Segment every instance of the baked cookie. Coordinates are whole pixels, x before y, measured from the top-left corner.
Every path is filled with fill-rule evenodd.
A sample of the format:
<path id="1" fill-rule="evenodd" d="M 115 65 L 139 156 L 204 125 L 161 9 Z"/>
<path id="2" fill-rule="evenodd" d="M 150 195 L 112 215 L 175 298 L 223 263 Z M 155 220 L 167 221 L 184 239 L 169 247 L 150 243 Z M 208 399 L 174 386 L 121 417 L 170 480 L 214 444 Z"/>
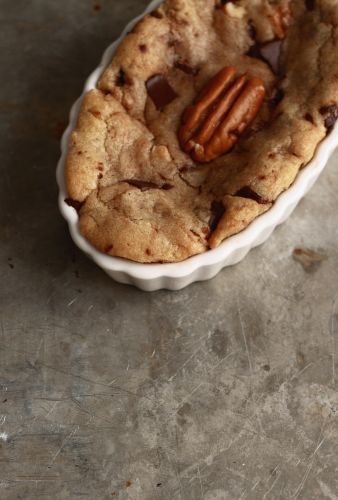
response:
<path id="1" fill-rule="evenodd" d="M 218 246 L 222 241 L 246 228 L 255 218 L 269 209 L 281 193 L 290 187 L 300 170 L 311 160 L 320 141 L 331 131 L 338 116 L 338 0 L 167 0 L 155 11 L 144 17 L 124 39 L 95 89 L 87 94 L 83 101 L 76 129 L 72 135 L 66 166 L 68 200 L 79 212 L 81 232 L 96 248 L 105 253 L 143 263 L 180 261 Z"/>

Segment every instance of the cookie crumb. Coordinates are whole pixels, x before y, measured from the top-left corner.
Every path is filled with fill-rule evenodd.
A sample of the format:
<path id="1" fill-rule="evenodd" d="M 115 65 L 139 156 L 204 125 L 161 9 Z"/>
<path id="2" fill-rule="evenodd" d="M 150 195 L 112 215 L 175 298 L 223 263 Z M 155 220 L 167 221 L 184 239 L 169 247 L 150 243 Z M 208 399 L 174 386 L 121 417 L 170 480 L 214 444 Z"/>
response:
<path id="1" fill-rule="evenodd" d="M 307 248 L 296 248 L 293 252 L 293 256 L 294 260 L 300 263 L 305 271 L 310 273 L 316 271 L 319 267 L 323 261 L 327 259 L 327 255 L 315 251 Z"/>

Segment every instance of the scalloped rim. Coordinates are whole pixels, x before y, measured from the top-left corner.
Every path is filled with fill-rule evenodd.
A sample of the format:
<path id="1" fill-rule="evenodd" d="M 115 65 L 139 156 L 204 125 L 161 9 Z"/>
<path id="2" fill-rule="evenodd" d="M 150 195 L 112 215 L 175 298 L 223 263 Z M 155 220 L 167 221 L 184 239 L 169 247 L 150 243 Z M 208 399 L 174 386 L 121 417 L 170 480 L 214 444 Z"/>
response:
<path id="1" fill-rule="evenodd" d="M 125 36 L 142 17 L 160 5 L 163 0 L 153 0 L 143 14 L 134 19 L 127 25 L 119 39 L 110 45 L 104 53 L 101 63 L 88 78 L 81 96 L 74 104 L 71 110 L 69 124 L 63 135 L 61 142 L 61 150 L 62 154 L 57 167 L 57 181 L 59 188 L 59 207 L 63 216 L 68 223 L 72 239 L 78 247 L 93 259 L 96 264 L 118 281 L 129 282 L 141 288 L 152 290 L 164 288 L 179 289 L 195 281 L 209 279 L 217 274 L 223 268 L 236 263 L 243 259 L 251 249 L 263 243 L 270 235 L 277 226 L 285 221 L 300 201 L 311 188 L 325 167 L 329 158 L 338 144 L 338 123 L 331 133 L 319 146 L 313 159 L 298 175 L 293 185 L 278 198 L 271 209 L 259 217 L 240 233 L 225 240 L 218 248 L 190 258 L 182 262 L 169 264 L 142 264 L 120 258 L 108 256 L 95 249 L 81 234 L 79 228 L 79 218 L 77 212 L 65 203 L 67 196 L 65 177 L 65 164 L 70 136 L 76 125 L 78 115 L 84 95 L 90 90 L 95 88 L 100 76 L 111 60 L 117 47 Z M 180 280 L 175 284 L 174 279 Z"/>

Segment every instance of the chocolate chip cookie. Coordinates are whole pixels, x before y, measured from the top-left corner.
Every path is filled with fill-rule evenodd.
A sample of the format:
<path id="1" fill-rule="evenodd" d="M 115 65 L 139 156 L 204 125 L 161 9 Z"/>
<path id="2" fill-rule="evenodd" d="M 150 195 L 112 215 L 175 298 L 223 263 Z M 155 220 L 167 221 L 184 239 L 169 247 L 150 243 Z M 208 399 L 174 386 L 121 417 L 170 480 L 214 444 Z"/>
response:
<path id="1" fill-rule="evenodd" d="M 332 129 L 338 117 L 338 0 L 166 0 L 158 9 L 143 18 L 123 40 L 94 90 L 84 97 L 76 128 L 71 137 L 66 168 L 68 202 L 78 210 L 81 232 L 96 248 L 105 253 L 143 263 L 180 261 L 218 246 L 222 241 L 246 228 L 254 219 L 269 209 L 281 193 L 290 187 L 299 172 L 312 158 L 318 145 Z"/>

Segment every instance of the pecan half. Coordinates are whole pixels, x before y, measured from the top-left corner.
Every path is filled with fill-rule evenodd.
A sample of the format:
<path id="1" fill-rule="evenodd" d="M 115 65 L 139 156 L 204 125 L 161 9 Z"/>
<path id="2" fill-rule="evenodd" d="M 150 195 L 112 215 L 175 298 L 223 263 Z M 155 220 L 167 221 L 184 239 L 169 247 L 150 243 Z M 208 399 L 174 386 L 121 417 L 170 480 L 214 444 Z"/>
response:
<path id="1" fill-rule="evenodd" d="M 243 133 L 256 117 L 263 103 L 266 93 L 263 82 L 257 77 L 246 75 L 237 76 L 235 68 L 231 67 L 226 67 L 217 74 L 202 91 L 193 104 L 184 113 L 182 119 L 182 125 L 178 133 L 179 142 L 183 150 L 191 156 L 193 160 L 202 163 L 209 162 L 230 151 Z"/>
<path id="2" fill-rule="evenodd" d="M 281 39 L 281 40 L 285 38 L 287 31 L 292 19 L 291 14 L 290 6 L 288 5 L 282 5 L 278 6 L 274 12 L 269 16 L 271 21 L 272 26 L 277 38 Z"/>

